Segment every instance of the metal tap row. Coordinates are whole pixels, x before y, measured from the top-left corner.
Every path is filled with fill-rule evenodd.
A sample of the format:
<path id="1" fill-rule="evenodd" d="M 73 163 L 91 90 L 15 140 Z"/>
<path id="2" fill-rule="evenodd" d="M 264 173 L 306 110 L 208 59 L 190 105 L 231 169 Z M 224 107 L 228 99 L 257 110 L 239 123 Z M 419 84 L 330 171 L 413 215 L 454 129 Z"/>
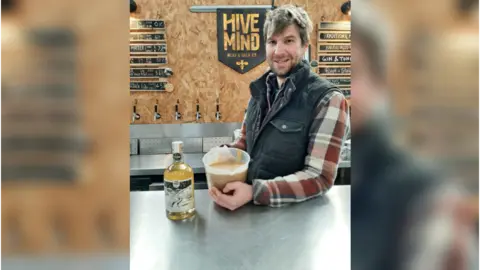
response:
<path id="1" fill-rule="evenodd" d="M 141 118 L 140 114 L 136 111 L 137 105 L 137 100 L 135 100 L 132 110 L 132 123 L 133 123 Z M 177 121 L 182 119 L 182 115 L 179 110 L 180 101 L 177 98 L 177 101 L 174 107 L 175 109 L 174 115 L 174 119 Z M 157 100 L 154 106 L 153 121 L 156 121 L 162 118 L 161 114 L 158 111 L 158 100 Z M 198 121 L 202 118 L 202 114 L 200 112 L 200 106 L 198 98 L 196 101 L 196 107 L 195 120 Z M 216 107 L 215 118 L 218 122 L 220 120 L 222 116 L 221 116 L 219 100 L 217 98 L 216 103 Z"/>

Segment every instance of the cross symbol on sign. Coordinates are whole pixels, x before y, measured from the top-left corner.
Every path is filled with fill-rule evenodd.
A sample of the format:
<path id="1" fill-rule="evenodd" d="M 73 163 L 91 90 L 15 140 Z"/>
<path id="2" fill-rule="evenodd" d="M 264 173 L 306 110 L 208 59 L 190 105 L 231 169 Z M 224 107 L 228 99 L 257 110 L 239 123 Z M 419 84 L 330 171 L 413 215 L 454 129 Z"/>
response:
<path id="1" fill-rule="evenodd" d="M 243 60 L 239 61 L 238 62 L 237 60 L 236 65 L 239 65 L 241 69 L 242 70 L 245 68 L 243 67 L 248 65 L 248 62 L 247 62 Z"/>

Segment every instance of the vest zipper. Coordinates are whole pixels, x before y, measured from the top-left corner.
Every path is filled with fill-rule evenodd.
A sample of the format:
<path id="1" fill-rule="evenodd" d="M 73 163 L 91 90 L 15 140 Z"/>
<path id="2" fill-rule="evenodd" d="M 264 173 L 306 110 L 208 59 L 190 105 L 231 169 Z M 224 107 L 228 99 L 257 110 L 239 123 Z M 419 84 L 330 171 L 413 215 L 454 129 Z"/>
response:
<path id="1" fill-rule="evenodd" d="M 254 148 L 258 138 L 265 127 L 271 120 L 274 116 L 278 114 L 284 106 L 283 105 L 288 103 L 288 100 L 284 100 L 286 96 L 285 93 L 284 94 L 280 103 L 280 106 L 277 107 L 275 111 L 269 111 L 263 120 L 258 131 L 255 135 L 252 147 L 252 152 Z M 288 88 L 288 91 L 291 91 L 291 88 Z"/>

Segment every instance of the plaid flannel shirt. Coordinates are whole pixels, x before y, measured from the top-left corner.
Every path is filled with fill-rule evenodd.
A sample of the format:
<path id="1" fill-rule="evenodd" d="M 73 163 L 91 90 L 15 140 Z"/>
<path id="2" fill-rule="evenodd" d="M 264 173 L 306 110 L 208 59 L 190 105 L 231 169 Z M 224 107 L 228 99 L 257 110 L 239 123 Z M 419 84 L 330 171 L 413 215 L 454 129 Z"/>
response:
<path id="1" fill-rule="evenodd" d="M 253 179 L 253 202 L 258 205 L 268 205 L 274 207 L 283 206 L 292 203 L 301 202 L 322 195 L 332 187 L 337 174 L 338 165 L 340 161 L 340 155 L 342 147 L 350 128 L 350 119 L 348 113 L 348 106 L 346 98 L 341 94 L 337 92 L 331 92 L 321 99 L 312 113 L 315 116 L 309 132 L 309 143 L 304 169 L 289 175 L 279 176 L 273 179 Z M 230 146 L 240 149 L 246 150 L 246 129 L 245 122 L 248 112 L 247 110 L 242 126 L 240 137 L 235 140 Z M 270 99 L 270 88 L 267 86 L 267 99 Z M 268 76 L 267 82 L 272 77 Z"/>

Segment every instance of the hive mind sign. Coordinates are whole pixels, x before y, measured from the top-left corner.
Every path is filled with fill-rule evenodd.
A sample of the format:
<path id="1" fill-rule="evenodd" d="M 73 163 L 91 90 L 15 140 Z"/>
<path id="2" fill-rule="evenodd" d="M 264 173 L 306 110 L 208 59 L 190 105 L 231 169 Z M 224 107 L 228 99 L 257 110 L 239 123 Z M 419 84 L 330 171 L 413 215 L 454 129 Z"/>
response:
<path id="1" fill-rule="evenodd" d="M 217 9 L 217 28 L 218 50 L 218 57 L 219 61 L 236 71 L 242 74 L 247 72 L 265 61 L 265 42 L 263 38 L 263 25 L 265 21 L 265 15 L 267 10 L 263 9 Z"/>

